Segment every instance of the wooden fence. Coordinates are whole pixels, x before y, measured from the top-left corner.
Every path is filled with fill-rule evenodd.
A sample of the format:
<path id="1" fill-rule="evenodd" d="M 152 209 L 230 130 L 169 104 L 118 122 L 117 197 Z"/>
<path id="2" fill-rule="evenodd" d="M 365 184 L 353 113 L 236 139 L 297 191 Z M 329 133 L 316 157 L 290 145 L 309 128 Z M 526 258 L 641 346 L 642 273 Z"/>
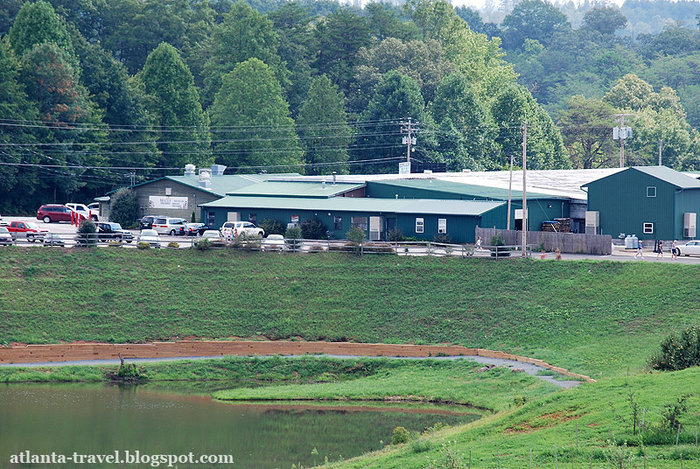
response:
<path id="1" fill-rule="evenodd" d="M 551 232 L 538 232 L 528 231 L 527 236 L 527 244 L 532 247 L 534 251 L 538 251 L 541 244 L 547 252 L 551 252 L 558 249 L 563 253 L 575 253 L 584 254 L 607 255 L 611 254 L 611 247 L 612 239 L 610 235 L 598 235 Z M 510 230 L 504 230 L 492 228 L 481 228 L 477 227 L 475 231 L 475 237 L 481 237 L 483 245 L 490 245 L 492 237 L 500 233 L 505 245 L 516 245 L 521 243 L 522 237 L 522 231 Z"/>

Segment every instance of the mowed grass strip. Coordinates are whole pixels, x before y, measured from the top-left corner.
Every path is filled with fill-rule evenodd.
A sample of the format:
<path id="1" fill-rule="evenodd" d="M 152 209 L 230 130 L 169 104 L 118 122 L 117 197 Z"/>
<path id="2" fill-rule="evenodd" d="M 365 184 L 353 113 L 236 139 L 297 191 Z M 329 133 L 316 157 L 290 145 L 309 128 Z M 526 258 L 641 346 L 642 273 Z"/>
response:
<path id="1" fill-rule="evenodd" d="M 503 262 L 480 259 L 455 259 L 328 254 L 300 255 L 184 250 L 141 251 L 122 249 L 61 250 L 11 248 L 0 250 L 4 274 L 0 280 L 0 342 L 50 343 L 79 340 L 117 342 L 139 342 L 187 337 L 218 338 L 230 337 L 400 343 L 451 343 L 501 350 L 535 357 L 596 378 L 641 369 L 664 335 L 698 321 L 700 306 L 695 299 L 700 282 L 700 266 L 602 261 L 553 262 L 515 259 Z"/>
<path id="2" fill-rule="evenodd" d="M 548 469 L 573 467 L 578 468 L 646 467 L 658 469 L 676 469 L 682 466 L 691 469 L 700 467 L 700 453 L 695 443 L 695 433 L 700 423 L 700 367 L 677 372 L 642 374 L 631 377 L 607 378 L 595 384 L 584 384 L 577 388 L 555 393 L 515 409 L 484 418 L 469 424 L 418 437 L 405 444 L 392 447 L 348 461 L 324 466 L 337 469 L 425 469 L 431 460 L 433 467 L 467 467 L 470 455 L 472 467 L 479 468 L 520 468 L 530 467 L 530 453 L 532 449 L 532 467 Z M 679 414 L 681 430 L 669 428 L 662 415 L 684 395 L 687 410 Z M 637 425 L 641 424 L 643 411 L 645 430 L 641 435 L 633 429 L 632 401 L 638 406 Z M 616 464 L 609 459 L 613 450 L 624 457 Z M 453 465 L 448 465 L 448 454 L 453 457 Z"/>
<path id="3" fill-rule="evenodd" d="M 227 401 L 260 401 L 329 400 L 412 401 L 468 405 L 484 410 L 494 412 L 512 408 L 515 404 L 539 398 L 554 392 L 559 388 L 540 379 L 505 368 L 495 368 L 479 372 L 483 365 L 467 360 L 429 360 L 393 360 L 398 362 L 390 367 L 383 368 L 370 376 L 339 382 L 332 380 L 328 382 L 292 385 L 243 388 L 219 391 L 214 394 L 215 399 Z"/>

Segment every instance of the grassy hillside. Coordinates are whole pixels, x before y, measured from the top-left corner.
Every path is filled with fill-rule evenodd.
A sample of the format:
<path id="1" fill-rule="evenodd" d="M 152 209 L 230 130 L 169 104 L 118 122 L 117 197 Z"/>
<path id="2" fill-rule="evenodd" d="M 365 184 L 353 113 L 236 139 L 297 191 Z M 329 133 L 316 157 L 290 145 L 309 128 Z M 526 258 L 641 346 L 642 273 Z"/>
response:
<path id="1" fill-rule="evenodd" d="M 514 410 L 476 421 L 470 424 L 419 437 L 405 444 L 393 447 L 346 462 L 329 465 L 337 469 L 381 469 L 466 468 L 471 452 L 472 467 L 498 467 L 498 457 L 502 468 L 528 468 L 532 449 L 532 468 L 635 468 L 674 469 L 682 467 L 692 469 L 700 468 L 700 453 L 695 442 L 696 429 L 700 424 L 700 367 L 679 372 L 614 378 L 553 394 Z M 685 396 L 686 410 L 678 415 L 681 431 L 670 428 L 663 414 L 668 412 L 667 406 L 675 404 Z M 638 426 L 644 413 L 644 432 L 634 431 L 631 401 L 638 406 Z M 609 460 L 613 455 L 617 456 L 616 464 Z M 678 434 L 679 444 L 674 445 Z"/>
<path id="2" fill-rule="evenodd" d="M 39 343 L 80 340 L 133 342 L 191 336 L 213 338 L 239 337 L 320 339 L 399 343 L 452 343 L 502 350 L 535 357 L 596 377 L 640 369 L 666 333 L 698 321 L 700 306 L 697 301 L 700 272 L 699 266 L 589 261 L 572 262 L 471 259 L 442 259 L 386 256 L 300 255 L 245 253 L 230 251 L 141 251 L 109 248 L 86 251 L 11 248 L 0 250 L 3 274 L 0 280 L 0 343 L 22 342 Z"/>

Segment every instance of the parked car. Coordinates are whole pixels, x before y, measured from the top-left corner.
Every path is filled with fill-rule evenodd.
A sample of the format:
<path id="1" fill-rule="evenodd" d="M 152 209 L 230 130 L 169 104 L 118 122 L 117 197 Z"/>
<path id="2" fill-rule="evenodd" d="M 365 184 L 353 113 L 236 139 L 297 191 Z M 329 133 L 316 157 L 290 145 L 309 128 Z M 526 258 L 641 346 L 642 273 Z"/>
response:
<path id="1" fill-rule="evenodd" d="M 148 243 L 152 247 L 157 248 L 161 247 L 160 239 L 159 235 L 157 231 L 152 229 L 143 229 L 137 239 L 138 243 L 144 242 Z"/>
<path id="2" fill-rule="evenodd" d="M 66 221 L 71 222 L 72 210 L 68 207 L 64 205 L 50 204 L 43 205 L 39 208 L 36 219 L 44 221 L 42 222 L 47 223 Z"/>
<path id="3" fill-rule="evenodd" d="M 213 229 L 207 225 L 203 223 L 186 223 L 185 234 L 187 236 L 201 236 L 205 231 Z"/>
<path id="4" fill-rule="evenodd" d="M 206 240 L 211 243 L 215 247 L 224 247 L 226 244 L 226 238 L 222 236 L 221 232 L 217 230 L 205 230 L 201 236 L 201 240 Z"/>
<path id="5" fill-rule="evenodd" d="M 20 235 L 24 235 L 29 242 L 33 242 L 36 240 L 42 240 L 48 232 L 48 230 L 40 229 L 34 222 L 13 221 L 7 228 L 15 239 Z"/>
<path id="6" fill-rule="evenodd" d="M 43 246 L 58 246 L 63 247 L 65 246 L 65 242 L 59 234 L 55 233 L 47 233 L 43 240 Z"/>
<path id="7" fill-rule="evenodd" d="M 156 217 L 152 216 L 143 216 L 139 221 L 139 229 L 141 230 L 148 229 L 152 229 L 153 221 Z"/>
<path id="8" fill-rule="evenodd" d="M 86 205 L 77 203 L 66 203 L 65 206 L 69 208 L 86 219 L 97 221 L 98 219 L 97 214 L 92 213 L 92 211 Z"/>
<path id="9" fill-rule="evenodd" d="M 156 230 L 160 234 L 165 234 L 173 236 L 178 235 L 185 235 L 185 229 L 186 221 L 181 218 L 159 217 L 154 219 L 152 225 L 152 229 Z"/>
<path id="10" fill-rule="evenodd" d="M 2 215 L 0 215 L 0 226 L 7 227 L 9 223 L 5 221 L 2 219 Z"/>
<path id="11" fill-rule="evenodd" d="M 13 245 L 15 240 L 12 234 L 6 227 L 2 226 L 0 226 L 0 245 Z"/>
<path id="12" fill-rule="evenodd" d="M 103 242 L 114 241 L 125 241 L 130 244 L 134 239 L 133 235 L 130 231 L 122 229 L 121 225 L 119 223 L 107 222 L 99 222 L 97 225 L 98 240 Z"/>
<path id="13" fill-rule="evenodd" d="M 692 240 L 684 244 L 676 246 L 677 251 L 677 255 L 682 255 L 686 256 L 695 255 L 700 255 L 700 240 Z"/>
<path id="14" fill-rule="evenodd" d="M 284 236 L 280 234 L 271 234 L 262 241 L 262 251 L 281 251 L 286 250 L 286 245 Z"/>
<path id="15" fill-rule="evenodd" d="M 236 237 L 242 234 L 246 234 L 248 236 L 257 236 L 264 237 L 264 230 L 255 226 L 252 222 L 245 222 L 239 221 L 237 222 L 225 222 L 221 229 L 222 235 L 228 239 Z"/>

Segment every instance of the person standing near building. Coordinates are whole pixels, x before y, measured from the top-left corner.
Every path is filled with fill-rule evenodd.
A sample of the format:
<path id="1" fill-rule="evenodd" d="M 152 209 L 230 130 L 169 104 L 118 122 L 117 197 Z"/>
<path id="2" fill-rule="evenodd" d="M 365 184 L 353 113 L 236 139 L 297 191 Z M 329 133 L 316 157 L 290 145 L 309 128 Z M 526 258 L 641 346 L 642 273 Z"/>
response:
<path id="1" fill-rule="evenodd" d="M 482 248 L 482 241 L 481 237 L 478 237 L 475 244 L 475 249 L 476 251 L 480 251 Z"/>
<path id="2" fill-rule="evenodd" d="M 643 254 L 642 249 L 643 246 L 641 238 L 638 242 L 637 250 L 635 256 L 636 259 L 638 257 L 643 258 Z"/>
<path id="3" fill-rule="evenodd" d="M 663 258 L 664 257 L 663 250 L 663 243 L 660 239 L 658 242 L 658 249 L 656 258 L 658 259 L 659 257 Z"/>
<path id="4" fill-rule="evenodd" d="M 677 259 L 677 242 L 675 239 L 672 243 L 671 247 L 672 259 Z"/>

